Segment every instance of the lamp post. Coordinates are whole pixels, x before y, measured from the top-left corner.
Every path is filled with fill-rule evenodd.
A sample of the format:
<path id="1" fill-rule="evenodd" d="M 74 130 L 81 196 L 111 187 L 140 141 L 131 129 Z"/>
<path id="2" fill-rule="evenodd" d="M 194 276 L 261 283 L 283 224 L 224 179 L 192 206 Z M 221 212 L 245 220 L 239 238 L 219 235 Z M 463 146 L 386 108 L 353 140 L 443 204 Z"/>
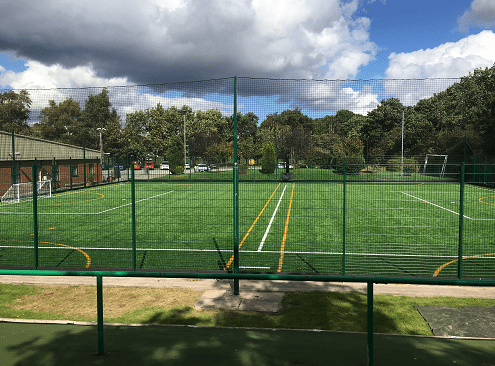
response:
<path id="1" fill-rule="evenodd" d="M 100 163 L 102 167 L 103 165 L 103 154 L 102 137 L 102 131 L 104 131 L 107 129 L 103 128 L 97 128 L 97 129 L 100 133 Z"/>

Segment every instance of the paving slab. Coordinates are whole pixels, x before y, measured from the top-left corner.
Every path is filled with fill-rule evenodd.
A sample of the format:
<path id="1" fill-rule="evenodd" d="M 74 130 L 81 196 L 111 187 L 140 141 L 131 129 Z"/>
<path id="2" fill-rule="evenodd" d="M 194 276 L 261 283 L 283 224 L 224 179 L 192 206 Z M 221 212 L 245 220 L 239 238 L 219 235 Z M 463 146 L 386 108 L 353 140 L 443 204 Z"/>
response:
<path id="1" fill-rule="evenodd" d="M 285 292 L 252 292 L 242 293 L 239 295 L 234 295 L 232 291 L 228 290 L 211 290 L 206 292 L 195 302 L 195 309 L 215 309 L 236 310 L 251 311 L 278 312 L 281 308 L 281 302 Z"/>

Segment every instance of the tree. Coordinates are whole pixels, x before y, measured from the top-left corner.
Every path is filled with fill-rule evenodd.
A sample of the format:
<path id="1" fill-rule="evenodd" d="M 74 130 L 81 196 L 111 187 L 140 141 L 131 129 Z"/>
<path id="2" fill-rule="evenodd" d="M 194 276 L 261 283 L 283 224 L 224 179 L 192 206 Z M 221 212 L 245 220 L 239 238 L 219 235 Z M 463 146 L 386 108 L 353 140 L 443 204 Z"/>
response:
<path id="1" fill-rule="evenodd" d="M 82 113 L 78 103 L 70 98 L 58 104 L 53 100 L 49 100 L 49 106 L 41 110 L 39 116 L 39 122 L 33 125 L 32 128 L 31 135 L 43 139 L 70 144 L 75 144 L 78 133 L 78 128 L 77 123 Z"/>
<path id="2" fill-rule="evenodd" d="M 276 166 L 276 162 L 275 149 L 272 143 L 270 142 L 266 142 L 263 147 L 261 163 L 262 167 L 260 171 L 260 173 L 265 174 L 270 174 L 274 173 Z"/>
<path id="3" fill-rule="evenodd" d="M 110 102 L 108 94 L 108 90 L 105 87 L 100 94 L 94 95 L 89 95 L 85 103 L 85 107 L 78 121 L 78 127 L 79 133 L 77 137 L 77 144 L 82 146 L 82 138 L 84 135 L 87 148 L 97 149 L 99 145 L 99 132 L 96 128 L 105 128 L 106 130 L 108 124 L 115 126 L 116 122 L 120 124 L 120 118 Z M 106 135 L 107 139 L 110 136 Z"/>
<path id="4" fill-rule="evenodd" d="M 18 93 L 11 91 L 7 91 L 3 93 L 0 93 L 0 130 L 9 132 L 13 131 L 16 133 L 24 133 L 29 127 L 27 122 L 29 118 L 30 108 L 32 102 L 27 91 L 23 89 Z"/>
<path id="5" fill-rule="evenodd" d="M 169 163 L 171 172 L 174 174 L 179 174 L 183 172 L 184 166 L 184 145 L 183 140 L 180 135 L 173 135 L 169 140 L 167 152 L 167 156 Z"/>

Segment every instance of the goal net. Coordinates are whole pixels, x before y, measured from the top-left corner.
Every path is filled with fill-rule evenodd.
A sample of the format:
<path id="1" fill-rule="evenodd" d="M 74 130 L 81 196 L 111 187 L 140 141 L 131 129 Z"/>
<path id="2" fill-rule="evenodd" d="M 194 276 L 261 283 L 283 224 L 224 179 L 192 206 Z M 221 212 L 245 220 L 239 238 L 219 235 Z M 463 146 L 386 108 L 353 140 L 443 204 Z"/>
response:
<path id="1" fill-rule="evenodd" d="M 33 197 L 33 182 L 27 182 L 21 183 L 13 184 L 6 192 L 1 198 L 1 202 L 18 202 L 23 199 L 28 199 Z M 37 196 L 51 197 L 51 180 L 44 180 L 36 182 L 37 186 L 36 188 Z"/>
<path id="2" fill-rule="evenodd" d="M 423 174 L 443 178 L 445 174 L 448 156 L 449 155 L 426 154 L 425 161 L 423 170 Z"/>

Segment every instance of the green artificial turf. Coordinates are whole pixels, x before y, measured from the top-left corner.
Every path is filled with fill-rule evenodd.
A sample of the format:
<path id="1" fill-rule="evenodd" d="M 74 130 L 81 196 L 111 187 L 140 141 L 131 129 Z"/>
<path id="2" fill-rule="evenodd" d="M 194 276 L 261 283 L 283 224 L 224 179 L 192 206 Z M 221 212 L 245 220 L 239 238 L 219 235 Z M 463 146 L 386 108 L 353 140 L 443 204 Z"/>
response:
<path id="1" fill-rule="evenodd" d="M 234 238 L 238 222 L 239 262 L 241 271 L 297 273 L 320 273 L 392 276 L 457 277 L 459 248 L 462 243 L 463 267 L 462 276 L 468 278 L 495 278 L 495 243 L 493 239 L 493 222 L 495 215 L 492 191 L 465 185 L 463 195 L 463 216 L 460 215 L 460 185 L 451 183 L 393 182 L 376 179 L 372 182 L 297 181 L 293 182 L 255 181 L 238 183 L 238 221 L 234 214 L 234 190 L 231 182 L 136 181 L 134 194 L 130 182 L 54 194 L 51 198 L 39 199 L 37 204 L 38 266 L 44 268 L 115 269 L 191 270 L 232 270 Z M 0 266 L 34 266 L 34 226 L 32 200 L 0 205 L 0 222 L 2 229 L 0 240 Z"/>

